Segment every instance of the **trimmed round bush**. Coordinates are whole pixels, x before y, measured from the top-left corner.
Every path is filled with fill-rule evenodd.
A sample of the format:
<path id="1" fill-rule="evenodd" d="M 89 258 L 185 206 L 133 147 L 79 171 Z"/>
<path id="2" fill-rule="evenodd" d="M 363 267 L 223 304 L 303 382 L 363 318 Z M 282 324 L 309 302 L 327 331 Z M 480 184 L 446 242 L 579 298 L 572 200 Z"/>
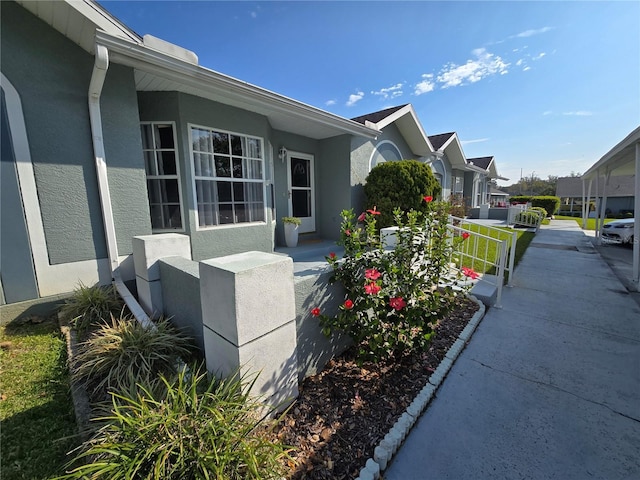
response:
<path id="1" fill-rule="evenodd" d="M 366 197 L 366 208 L 371 209 L 375 206 L 380 213 L 377 223 L 378 228 L 392 226 L 394 222 L 393 217 L 394 209 L 399 208 L 404 212 L 411 210 L 426 212 L 427 205 L 423 198 L 428 195 L 434 198 L 439 194 L 441 187 L 434 175 L 429 165 L 413 160 L 403 160 L 382 163 L 373 168 L 367 177 L 364 189 Z"/>

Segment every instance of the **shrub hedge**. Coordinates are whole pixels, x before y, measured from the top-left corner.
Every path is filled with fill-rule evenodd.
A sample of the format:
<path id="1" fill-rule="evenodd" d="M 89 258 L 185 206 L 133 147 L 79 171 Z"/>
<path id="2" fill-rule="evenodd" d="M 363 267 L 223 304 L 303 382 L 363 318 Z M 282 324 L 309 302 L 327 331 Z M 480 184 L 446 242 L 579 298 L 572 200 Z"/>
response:
<path id="1" fill-rule="evenodd" d="M 377 222 L 378 228 L 392 226 L 394 222 L 393 212 L 397 207 L 404 212 L 412 210 L 423 212 L 427 212 L 427 204 L 424 200 L 424 196 L 436 197 L 440 191 L 441 187 L 428 165 L 414 160 L 402 160 L 382 163 L 373 168 L 367 177 L 364 189 L 366 197 L 366 208 L 370 209 L 376 206 L 381 213 Z"/>
<path id="2" fill-rule="evenodd" d="M 546 211 L 548 215 L 552 215 L 556 213 L 560 206 L 560 198 L 556 196 L 522 196 L 511 196 L 509 200 L 512 203 L 525 203 L 530 202 L 533 207 L 538 207 L 542 208 Z"/>

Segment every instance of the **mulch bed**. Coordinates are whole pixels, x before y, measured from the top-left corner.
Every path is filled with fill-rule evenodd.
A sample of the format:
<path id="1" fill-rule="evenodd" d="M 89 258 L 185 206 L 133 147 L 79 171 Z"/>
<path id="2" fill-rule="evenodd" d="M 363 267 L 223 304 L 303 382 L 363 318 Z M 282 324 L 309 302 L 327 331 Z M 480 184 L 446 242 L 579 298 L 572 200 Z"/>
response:
<path id="1" fill-rule="evenodd" d="M 307 378 L 301 385 L 299 396 L 274 432 L 282 442 L 296 448 L 288 462 L 289 473 L 287 478 L 292 480 L 313 479 L 352 479 L 358 476 L 367 459 L 373 456 L 374 449 L 424 386 L 468 322 L 479 308 L 476 303 L 466 298 L 460 298 L 455 308 L 439 322 L 431 345 L 428 351 L 381 363 L 366 363 L 359 365 L 354 361 L 352 352 L 348 351 L 331 361 L 320 374 Z"/>

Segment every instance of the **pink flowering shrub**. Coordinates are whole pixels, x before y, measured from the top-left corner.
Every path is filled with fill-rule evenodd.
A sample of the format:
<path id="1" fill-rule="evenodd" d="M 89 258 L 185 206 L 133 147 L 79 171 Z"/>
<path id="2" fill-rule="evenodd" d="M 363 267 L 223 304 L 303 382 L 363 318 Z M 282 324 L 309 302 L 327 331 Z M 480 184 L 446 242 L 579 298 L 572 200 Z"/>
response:
<path id="1" fill-rule="evenodd" d="M 356 217 L 353 211 L 342 211 L 341 243 L 345 250 L 344 258 L 339 259 L 333 254 L 326 258 L 333 269 L 333 280 L 343 284 L 348 294 L 336 317 L 328 317 L 317 311 L 313 314 L 319 317 L 323 331 L 328 336 L 334 329 L 347 333 L 355 342 L 360 360 L 379 360 L 401 355 L 409 351 L 424 350 L 428 348 L 437 321 L 451 309 L 453 301 L 460 290 L 442 284 L 441 279 L 450 275 L 450 262 L 458 246 L 466 238 L 449 236 L 447 227 L 448 211 L 447 204 L 433 201 L 432 197 L 425 196 L 426 212 L 409 211 L 405 214 L 398 209 L 393 213 L 398 227 L 396 248 L 392 251 L 385 251 L 375 226 L 379 212 L 375 207 Z"/>

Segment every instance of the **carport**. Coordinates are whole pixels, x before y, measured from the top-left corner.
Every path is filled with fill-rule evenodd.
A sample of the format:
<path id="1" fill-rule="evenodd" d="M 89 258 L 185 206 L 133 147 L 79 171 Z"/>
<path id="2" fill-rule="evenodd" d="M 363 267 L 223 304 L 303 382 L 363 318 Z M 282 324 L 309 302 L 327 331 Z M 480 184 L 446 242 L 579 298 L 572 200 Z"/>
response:
<path id="1" fill-rule="evenodd" d="M 597 192 L 599 190 L 598 183 L 603 181 L 602 200 L 596 212 L 596 241 L 600 243 L 606 208 L 607 196 L 607 189 L 611 176 L 630 175 L 635 175 L 634 224 L 633 262 L 632 281 L 636 291 L 640 291 L 640 224 L 639 220 L 640 214 L 640 127 L 638 127 L 608 152 L 582 175 L 583 185 L 583 208 L 582 212 L 583 222 L 583 228 L 587 226 L 588 206 L 591 199 L 591 189 L 595 179 Z"/>

